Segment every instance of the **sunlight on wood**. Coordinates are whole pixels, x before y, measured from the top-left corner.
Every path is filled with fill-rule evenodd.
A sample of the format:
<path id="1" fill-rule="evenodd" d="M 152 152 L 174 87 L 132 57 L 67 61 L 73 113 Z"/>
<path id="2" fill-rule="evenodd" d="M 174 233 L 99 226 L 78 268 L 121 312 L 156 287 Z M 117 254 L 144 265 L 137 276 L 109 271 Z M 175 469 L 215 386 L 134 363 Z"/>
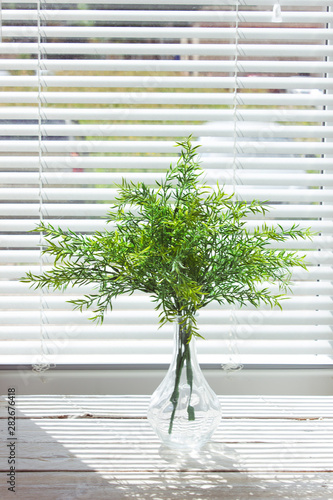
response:
<path id="1" fill-rule="evenodd" d="M 149 397 L 91 396 L 18 396 L 16 401 L 19 450 L 17 467 L 21 491 L 25 492 L 24 500 L 77 500 L 104 500 L 108 498 L 115 500 L 171 500 L 175 499 L 215 500 L 272 499 L 297 500 L 329 500 L 333 485 L 333 397 L 257 397 L 253 396 L 221 397 L 223 416 L 221 424 L 211 440 L 201 450 L 188 453 L 171 450 L 160 443 L 144 417 Z M 0 422 L 6 422 L 6 397 L 0 399 Z M 3 446 L 0 452 L 0 471 L 7 471 L 6 451 Z M 5 435 L 3 425 L 0 434 Z"/>

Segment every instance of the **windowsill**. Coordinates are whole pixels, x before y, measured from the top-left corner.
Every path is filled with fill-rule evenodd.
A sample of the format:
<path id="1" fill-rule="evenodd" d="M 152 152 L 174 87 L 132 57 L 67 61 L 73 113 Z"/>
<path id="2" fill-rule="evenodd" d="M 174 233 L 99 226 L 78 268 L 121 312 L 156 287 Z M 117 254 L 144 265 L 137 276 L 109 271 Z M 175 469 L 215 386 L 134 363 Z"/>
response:
<path id="1" fill-rule="evenodd" d="M 166 369 L 137 369 L 133 367 L 129 369 L 101 369 L 78 369 L 75 365 L 75 369 L 53 369 L 38 373 L 28 369 L 1 369 L 0 393 L 6 393 L 8 387 L 15 387 L 17 394 L 129 394 L 151 394 L 161 381 L 166 373 Z M 286 368 L 282 370 L 274 368 L 257 368 L 253 368 L 230 372 L 219 369 L 204 370 L 207 381 L 215 392 L 219 395 L 257 395 L 261 394 L 274 395 L 333 395 L 333 368 Z"/>

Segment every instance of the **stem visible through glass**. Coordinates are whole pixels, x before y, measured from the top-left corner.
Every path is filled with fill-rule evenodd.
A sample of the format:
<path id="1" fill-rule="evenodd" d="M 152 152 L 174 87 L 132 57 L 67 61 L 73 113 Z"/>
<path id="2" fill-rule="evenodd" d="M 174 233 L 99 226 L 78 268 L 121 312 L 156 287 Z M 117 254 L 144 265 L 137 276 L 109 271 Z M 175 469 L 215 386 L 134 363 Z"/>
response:
<path id="1" fill-rule="evenodd" d="M 173 424 L 179 400 L 179 386 L 184 364 L 186 365 L 186 379 L 190 389 L 187 411 L 188 415 L 188 420 L 191 421 L 195 420 L 194 407 L 190 405 L 193 383 L 193 371 L 191 361 L 190 344 L 188 341 L 189 335 L 186 324 L 180 322 L 180 319 L 177 320 L 176 331 L 177 353 L 175 375 L 175 382 L 174 389 L 170 398 L 173 408 L 170 420 L 168 432 L 170 435 L 172 432 Z"/>

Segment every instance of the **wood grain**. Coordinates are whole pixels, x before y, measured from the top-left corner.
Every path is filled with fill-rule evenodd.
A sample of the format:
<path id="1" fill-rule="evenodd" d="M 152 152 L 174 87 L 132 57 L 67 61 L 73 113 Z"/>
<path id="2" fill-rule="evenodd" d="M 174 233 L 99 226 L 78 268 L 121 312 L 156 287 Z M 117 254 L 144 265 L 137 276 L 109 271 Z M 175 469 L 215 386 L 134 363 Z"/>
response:
<path id="1" fill-rule="evenodd" d="M 91 471 L 92 472 L 32 473 L 21 472 L 18 477 L 19 489 L 14 496 L 6 493 L 0 498 L 7 500 L 14 498 L 18 500 L 149 500 L 295 500 L 331 500 L 333 487 L 332 478 L 330 474 L 250 474 L 190 472 L 179 472 L 129 473 L 119 473 Z"/>
<path id="2" fill-rule="evenodd" d="M 32 396 L 16 397 L 17 437 L 16 494 L 7 491 L 6 480 L 8 450 L 6 446 L 7 434 L 7 401 L 3 395 L 0 400 L 0 499 L 14 498 L 21 500 L 97 500 L 144 499 L 161 500 L 201 500 L 276 499 L 333 500 L 333 397 L 258 397 L 250 396 L 220 397 L 224 416 L 211 442 L 206 444 L 199 452 L 181 453 L 170 450 L 159 442 L 145 417 L 149 396 Z"/>
<path id="3" fill-rule="evenodd" d="M 17 407 L 22 413 L 21 417 L 33 417 L 68 416 L 89 415 L 109 417 L 120 417 L 124 418 L 133 417 L 146 417 L 146 412 L 149 402 L 149 396 L 141 396 L 79 395 L 65 395 L 57 396 L 39 395 L 17 396 Z M 228 418 L 252 417 L 259 418 L 318 418 L 322 417 L 333 418 L 333 396 L 313 396 L 309 397 L 303 396 L 297 397 L 291 396 L 219 396 L 222 407 L 223 417 Z M 5 397 L 0 395 L 0 418 L 6 418 L 7 414 Z"/>

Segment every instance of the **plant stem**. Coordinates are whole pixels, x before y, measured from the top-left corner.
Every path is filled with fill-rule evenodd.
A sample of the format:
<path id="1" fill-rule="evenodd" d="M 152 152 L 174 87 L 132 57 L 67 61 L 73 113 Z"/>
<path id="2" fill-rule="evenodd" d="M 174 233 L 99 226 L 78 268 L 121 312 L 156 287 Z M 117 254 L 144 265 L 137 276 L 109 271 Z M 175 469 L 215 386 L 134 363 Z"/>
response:
<path id="1" fill-rule="evenodd" d="M 172 432 L 173 424 L 179 400 L 179 387 L 184 363 L 186 363 L 186 376 L 187 382 L 190 387 L 190 392 L 188 405 L 187 409 L 189 421 L 195 420 L 194 408 L 190 404 L 193 385 L 193 371 L 191 362 L 190 347 L 188 341 L 188 335 L 186 330 L 186 326 L 180 324 L 179 328 L 178 351 L 177 355 L 175 377 L 175 383 L 173 392 L 170 398 L 173 406 L 172 414 L 171 414 L 168 432 L 170 435 Z"/>
<path id="2" fill-rule="evenodd" d="M 192 393 L 193 385 L 193 371 L 192 367 L 191 358 L 190 348 L 189 344 L 186 344 L 186 348 L 185 352 L 186 358 L 186 367 L 187 383 L 188 383 L 190 387 L 190 391 L 188 405 L 187 409 L 188 415 L 188 420 L 191 421 L 195 420 L 194 406 L 190 405 Z"/>

